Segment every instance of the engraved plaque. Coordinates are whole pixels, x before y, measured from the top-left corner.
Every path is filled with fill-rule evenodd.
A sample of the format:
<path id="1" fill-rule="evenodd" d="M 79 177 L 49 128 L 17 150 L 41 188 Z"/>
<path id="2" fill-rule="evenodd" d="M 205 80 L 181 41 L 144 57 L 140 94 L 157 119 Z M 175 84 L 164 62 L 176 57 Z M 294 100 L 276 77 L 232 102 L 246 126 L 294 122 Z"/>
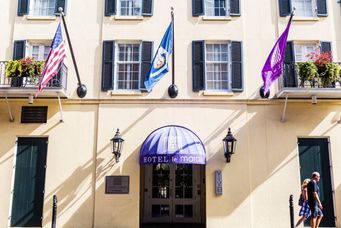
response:
<path id="1" fill-rule="evenodd" d="M 129 176 L 106 176 L 105 183 L 105 194 L 129 194 Z"/>
<path id="2" fill-rule="evenodd" d="M 222 195 L 222 171 L 220 170 L 216 170 L 215 173 L 215 191 L 216 195 Z"/>

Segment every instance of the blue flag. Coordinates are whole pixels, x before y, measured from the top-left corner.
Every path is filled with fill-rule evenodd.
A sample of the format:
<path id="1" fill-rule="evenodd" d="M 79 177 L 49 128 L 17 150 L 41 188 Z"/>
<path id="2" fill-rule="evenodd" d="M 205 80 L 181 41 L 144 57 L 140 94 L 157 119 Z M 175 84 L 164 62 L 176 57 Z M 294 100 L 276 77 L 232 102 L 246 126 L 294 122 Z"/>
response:
<path id="1" fill-rule="evenodd" d="M 168 62 L 173 49 L 173 42 L 172 37 L 173 29 L 173 25 L 171 22 L 168 27 L 166 32 L 163 37 L 160 45 L 153 59 L 149 73 L 144 82 L 145 85 L 148 92 L 150 92 L 155 85 L 162 77 L 165 74 L 169 71 Z"/>

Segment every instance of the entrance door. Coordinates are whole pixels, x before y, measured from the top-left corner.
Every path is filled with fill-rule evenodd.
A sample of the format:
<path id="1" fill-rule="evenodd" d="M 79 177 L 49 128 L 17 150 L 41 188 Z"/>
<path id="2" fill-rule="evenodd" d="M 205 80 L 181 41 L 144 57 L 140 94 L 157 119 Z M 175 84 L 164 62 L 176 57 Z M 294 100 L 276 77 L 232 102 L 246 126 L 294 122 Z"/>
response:
<path id="1" fill-rule="evenodd" d="M 311 178 L 311 174 L 315 171 L 319 172 L 321 176 L 320 180 L 318 184 L 320 188 L 320 198 L 322 202 L 324 216 L 321 222 L 321 227 L 335 227 L 335 218 L 334 213 L 333 194 L 331 176 L 331 168 L 329 156 L 329 143 L 327 138 L 298 138 L 299 148 L 299 154 L 300 168 L 301 180 L 304 180 L 306 178 Z M 309 226 L 308 220 L 304 225 Z"/>
<path id="2" fill-rule="evenodd" d="M 200 208 L 201 196 L 200 169 L 200 165 L 182 164 L 154 164 L 150 165 L 145 165 L 145 178 L 143 223 L 201 223 Z"/>
<path id="3" fill-rule="evenodd" d="M 10 226 L 17 227 L 41 227 L 42 225 L 43 208 L 44 198 L 45 174 L 46 168 L 47 146 L 48 138 L 18 138 L 18 142 L 16 158 L 13 195 Z"/>

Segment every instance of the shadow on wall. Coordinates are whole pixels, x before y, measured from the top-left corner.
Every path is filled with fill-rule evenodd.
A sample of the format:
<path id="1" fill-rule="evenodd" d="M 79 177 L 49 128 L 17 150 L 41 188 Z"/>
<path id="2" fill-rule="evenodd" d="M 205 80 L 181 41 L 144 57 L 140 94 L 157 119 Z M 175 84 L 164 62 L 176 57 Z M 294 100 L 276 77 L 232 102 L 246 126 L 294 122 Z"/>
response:
<path id="1" fill-rule="evenodd" d="M 329 113 L 328 109 L 319 109 L 317 114 L 302 128 L 298 127 L 298 124 L 303 123 L 306 118 L 307 114 L 312 115 L 314 107 L 310 105 L 300 108 L 294 108 L 295 104 L 291 104 L 292 109 L 288 111 L 288 117 L 291 120 L 286 123 L 280 123 L 279 119 L 282 109 L 282 105 L 270 106 L 250 106 L 248 111 L 249 115 L 247 121 L 239 130 L 234 132 L 235 138 L 264 141 L 270 141 L 273 143 L 262 146 L 255 151 L 253 148 L 244 148 L 250 151 L 240 151 L 240 146 L 236 154 L 232 156 L 232 162 L 226 165 L 223 155 L 222 149 L 222 145 L 215 148 L 210 148 L 210 152 L 212 156 L 208 158 L 208 162 L 212 166 L 242 174 L 244 169 L 251 168 L 251 173 L 243 177 L 245 181 L 237 180 L 241 177 L 237 175 L 229 175 L 223 178 L 236 184 L 228 190 L 235 196 L 229 199 L 228 206 L 220 207 L 220 210 L 216 210 L 210 215 L 225 217 L 232 214 L 250 195 L 262 185 L 266 185 L 268 180 L 272 178 L 278 178 L 289 163 L 293 162 L 297 155 L 292 153 L 297 149 L 297 135 L 311 135 L 316 126 L 318 126 Z M 76 201 L 83 197 L 83 204 L 79 206 L 79 210 L 64 224 L 64 227 L 73 227 L 78 217 L 88 213 L 88 209 L 92 208 L 93 199 L 88 198 L 84 201 L 84 196 L 77 192 L 77 187 L 81 186 L 83 180 L 92 175 L 90 161 L 81 167 L 77 168 L 73 174 L 50 195 L 48 196 L 50 200 L 53 194 L 57 194 L 60 203 L 58 217 L 62 216 Z M 97 168 L 96 181 L 102 180 L 105 176 L 112 175 L 120 175 L 123 173 L 132 173 L 125 164 L 138 163 L 139 152 L 142 141 L 137 144 L 135 149 L 127 156 L 125 160 L 121 160 L 119 164 L 115 164 L 112 160 L 107 163 L 103 163 L 103 160 L 97 160 Z M 245 113 L 236 108 L 231 115 L 227 117 L 212 131 L 210 135 L 203 140 L 205 145 L 207 145 L 221 135 L 225 136 L 227 128 L 232 125 L 236 124 Z M 292 191 L 282 192 L 277 196 L 278 192 L 262 190 L 266 195 L 264 205 L 272 205 L 274 200 L 285 202 L 280 204 L 281 210 L 288 215 L 287 221 L 289 221 L 288 204 L 288 198 L 290 194 L 294 194 L 294 199 L 298 198 L 300 183 L 297 183 L 297 189 L 292 189 Z M 98 220 L 102 216 L 108 216 L 112 218 L 119 218 L 125 215 L 130 208 L 139 207 L 139 201 L 134 201 L 132 196 L 121 204 L 109 205 L 113 208 L 104 215 L 95 214 Z M 105 191 L 104 183 L 101 183 L 95 191 L 96 199 L 96 205 L 106 205 L 105 196 L 101 196 Z M 148 116 L 153 111 L 148 109 L 124 131 L 126 132 L 133 129 L 135 125 Z M 263 219 L 272 213 L 272 208 L 268 208 L 265 212 L 263 207 Z M 298 129 L 295 135 L 288 136 L 288 131 L 292 132 L 293 126 Z M 138 174 L 130 179 L 131 182 L 138 183 L 139 179 Z M 132 194 L 139 195 L 139 189 L 130 189 Z M 161 126 L 159 122 L 151 123 L 155 129 Z M 245 165 L 245 159 L 237 159 L 242 156 L 246 156 L 248 160 L 249 164 Z M 108 149 L 109 144 L 98 152 L 100 154 Z M 265 131 L 257 131 L 259 126 L 265 126 Z M 283 144 L 282 141 L 285 137 L 290 143 Z M 240 187 L 249 189 L 250 190 L 240 192 Z M 208 171 L 212 173 L 206 173 L 207 176 L 214 175 L 213 170 Z M 203 109 L 207 106 L 199 105 L 198 109 Z M 337 194 L 341 194 L 340 185 L 337 190 Z M 65 191 L 71 188 L 75 188 L 72 192 Z M 331 129 L 327 129 L 324 133 L 327 135 Z M 238 144 L 248 143 L 239 140 Z M 195 132 L 197 131 L 194 127 L 189 128 Z M 181 105 L 175 105 L 175 108 L 180 108 Z M 91 183 L 89 183 L 88 189 L 92 188 Z M 51 202 L 48 203 L 47 207 L 51 207 Z M 296 174 L 300 175 L 298 169 Z M 146 136 L 150 133 L 151 132 L 146 132 Z M 115 208 L 120 208 L 120 210 L 115 210 Z M 277 145 L 281 145 L 280 149 Z M 266 227 L 270 227 L 267 223 Z"/>
<path id="2" fill-rule="evenodd" d="M 1 143 L 0 152 L 0 165 L 6 162 L 10 159 L 13 159 L 15 145 L 17 136 L 28 136 L 32 135 L 32 137 L 37 136 L 33 132 L 42 125 L 40 124 L 20 124 L 21 112 L 21 107 L 27 105 L 27 103 L 22 103 L 18 105 L 18 103 L 10 104 L 11 111 L 15 122 L 9 122 L 9 116 L 7 106 L 4 101 L 0 106 L 0 111 L 1 113 L 0 118 L 1 128 L 5 130 L 0 131 L 0 139 L 5 140 L 6 143 Z M 48 113 L 48 117 L 47 117 L 49 125 L 49 128 L 44 130 L 44 132 L 38 134 L 41 136 L 46 135 L 60 124 L 59 119 L 55 121 L 53 120 L 54 123 L 51 123 L 51 118 L 56 115 L 59 111 L 57 106 L 53 106 L 49 105 Z M 21 127 L 16 127 L 19 123 Z M 45 105 L 43 104 L 37 104 L 40 105 Z"/>
<path id="3" fill-rule="evenodd" d="M 279 119 L 282 109 L 282 105 L 256 106 L 248 105 L 248 110 L 239 110 L 240 106 L 232 106 L 228 108 L 234 110 L 215 127 L 207 137 L 203 139 L 205 145 L 209 145 L 214 140 L 226 135 L 227 128 L 232 125 L 242 126 L 237 131 L 232 129 L 235 136 L 239 140 L 238 145 L 249 144 L 241 139 L 249 140 L 251 144 L 257 141 L 264 142 L 264 146 L 256 149 L 243 146 L 237 148 L 237 153 L 233 155 L 231 163 L 226 165 L 222 150 L 222 144 L 208 150 L 211 156 L 207 159 L 209 166 L 224 169 L 229 169 L 228 173 L 244 174 L 245 169 L 251 169 L 250 175 L 247 171 L 243 180 L 238 180 L 239 175 L 229 175 L 224 177 L 224 181 L 230 181 L 236 185 L 228 187 L 234 197 L 228 197 L 228 206 L 221 207 L 218 205 L 220 209 L 210 213 L 210 215 L 225 217 L 232 214 L 253 192 L 272 178 L 277 178 L 277 175 L 298 155 L 291 153 L 297 149 L 297 135 L 310 135 L 330 112 L 327 108 L 315 110 L 316 106 L 296 104 L 290 104 L 288 111 L 288 122 L 280 124 Z M 123 160 L 119 164 L 115 164 L 113 160 L 106 161 L 96 157 L 109 151 L 109 143 L 95 153 L 93 157 L 77 168 L 61 183 L 47 195 L 45 195 L 45 226 L 49 226 L 51 219 L 52 195 L 58 195 L 58 214 L 59 224 L 65 227 L 74 227 L 76 223 L 84 227 L 93 227 L 88 224 L 79 224 L 85 218 L 93 217 L 94 196 L 96 195 L 96 205 L 106 205 L 104 193 L 104 183 L 100 184 L 95 191 L 93 184 L 95 180 L 98 184 L 107 175 L 118 175 L 126 173 L 133 173 L 126 164 L 138 164 L 139 150 L 143 141 L 136 143 L 136 148 Z M 120 205 L 110 205 L 114 210 L 106 211 L 107 215 L 95 215 L 99 220 L 101 216 L 108 216 L 112 218 L 119 218 L 125 215 L 130 208 L 139 208 L 139 202 L 130 197 Z M 283 192 L 275 196 L 275 192 L 268 191 L 263 205 L 273 205 L 272 199 L 285 202 L 281 207 L 287 213 L 288 195 L 299 192 L 299 182 L 297 188 L 290 192 Z M 144 112 L 123 131 L 130 131 L 144 119 L 148 117 L 156 108 L 151 107 Z M 14 141 L 17 134 L 28 135 L 34 131 L 39 125 L 29 125 L 19 129 L 11 129 Z M 1 148 L 0 158 L 11 155 L 11 146 L 7 144 L 6 148 Z M 193 118 L 180 110 L 185 105 L 175 105 L 168 111 L 171 112 L 175 109 L 182 113 L 183 118 Z M 155 121 L 149 124 L 155 129 L 168 124 L 170 120 L 166 119 L 161 125 L 160 121 Z M 201 119 L 206 119 L 207 112 L 196 112 Z M 198 105 L 193 108 L 204 111 L 208 105 Z M 272 208 L 268 208 L 266 213 L 263 209 L 263 219 L 270 214 Z M 130 181 L 139 184 L 139 176 L 135 175 Z M 131 194 L 139 195 L 139 189 L 131 189 Z M 288 135 L 289 130 L 292 133 L 296 126 L 297 130 L 296 135 Z M 182 125 L 183 120 L 175 118 L 177 122 L 172 123 Z M 206 176 L 214 175 L 214 170 L 208 170 Z M 337 195 L 341 195 L 340 184 L 336 190 Z M 311 116 L 309 123 L 305 122 L 307 114 Z M 214 108 L 224 110 L 226 106 L 222 105 Z M 95 162 L 97 162 L 96 175 L 93 171 Z M 131 105 L 132 108 L 143 107 L 143 105 Z M 192 131 L 197 132 L 195 127 L 188 126 Z M 282 144 L 283 138 L 291 143 Z M 240 192 L 241 187 L 249 190 Z M 328 135 L 330 128 L 323 132 Z M 265 141 L 271 141 L 271 144 L 266 144 Z M 48 134 L 49 128 L 43 134 Z M 7 139 L 9 131 L 5 133 Z M 266 129 L 260 132 L 258 129 Z M 246 151 L 240 151 L 242 147 Z M 121 210 L 115 210 L 118 206 Z M 56 114 L 57 109 L 52 112 Z M 304 123 L 304 128 L 300 126 Z M 146 132 L 146 136 L 151 132 Z"/>

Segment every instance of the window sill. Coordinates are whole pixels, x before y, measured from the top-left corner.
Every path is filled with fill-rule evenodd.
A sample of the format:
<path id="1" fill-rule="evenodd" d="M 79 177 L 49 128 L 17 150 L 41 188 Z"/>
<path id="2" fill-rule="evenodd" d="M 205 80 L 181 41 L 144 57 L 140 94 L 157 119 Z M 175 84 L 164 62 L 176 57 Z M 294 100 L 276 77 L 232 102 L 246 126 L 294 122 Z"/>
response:
<path id="1" fill-rule="evenodd" d="M 53 15 L 54 16 L 39 16 L 27 15 L 26 18 L 28 20 L 56 20 L 57 17 Z"/>
<path id="2" fill-rule="evenodd" d="M 202 20 L 205 21 L 230 21 L 233 19 L 229 16 L 202 16 Z"/>
<path id="3" fill-rule="evenodd" d="M 319 18 L 317 17 L 308 17 L 296 16 L 298 17 L 294 16 L 293 19 L 293 21 L 319 21 Z"/>
<path id="4" fill-rule="evenodd" d="M 202 94 L 204 96 L 233 96 L 234 94 L 233 92 L 229 91 L 203 91 Z"/>
<path id="5" fill-rule="evenodd" d="M 142 92 L 141 91 L 133 90 L 132 91 L 128 90 L 122 90 L 116 91 L 118 90 L 111 90 L 113 91 L 109 91 L 112 97 L 113 96 L 141 96 L 142 94 Z"/>
<path id="6" fill-rule="evenodd" d="M 115 15 L 114 17 L 113 15 L 114 20 L 143 20 L 143 16 L 119 16 Z"/>

